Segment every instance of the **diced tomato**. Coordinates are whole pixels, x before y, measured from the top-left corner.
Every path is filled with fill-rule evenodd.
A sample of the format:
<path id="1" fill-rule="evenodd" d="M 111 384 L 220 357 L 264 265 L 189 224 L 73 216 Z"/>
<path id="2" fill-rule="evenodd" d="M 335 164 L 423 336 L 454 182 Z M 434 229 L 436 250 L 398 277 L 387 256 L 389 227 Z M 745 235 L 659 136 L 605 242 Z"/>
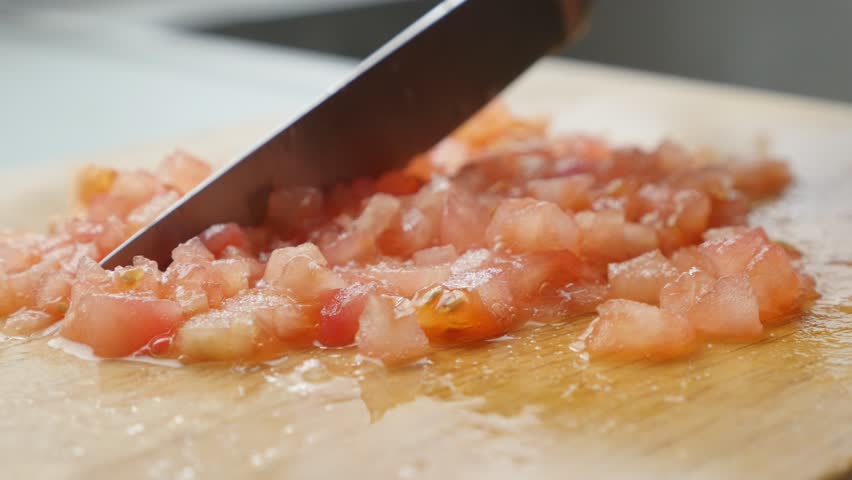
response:
<path id="1" fill-rule="evenodd" d="M 478 203 L 477 199 L 470 194 L 460 191 L 450 191 L 445 198 L 440 230 L 440 244 L 455 246 L 456 251 L 463 251 L 484 246 L 485 242 L 485 233 L 489 223 L 490 217 L 488 210 Z"/>
<path id="2" fill-rule="evenodd" d="M 658 239 L 656 233 L 652 227 L 626 222 L 622 213 L 615 211 L 594 212 L 584 211 L 577 214 L 575 218 L 581 232 L 581 252 L 583 257 L 591 262 L 605 263 L 625 260 L 646 252 L 658 248 Z"/>
<path id="3" fill-rule="evenodd" d="M 525 120 L 514 116 L 506 106 L 499 102 L 492 102 L 467 121 L 453 133 L 451 138 L 457 139 L 472 148 L 481 148 L 493 143 L 498 139 L 507 136 L 517 139 L 540 136 L 546 128 L 547 122 L 540 119 Z"/>
<path id="4" fill-rule="evenodd" d="M 37 332 L 55 323 L 58 320 L 54 316 L 42 311 L 23 308 L 7 317 L 2 326 L 2 333 L 9 336 L 27 336 Z"/>
<path id="5" fill-rule="evenodd" d="M 686 272 L 696 268 L 714 277 L 718 276 L 715 266 L 711 259 L 703 254 L 697 246 L 689 246 L 680 249 L 674 252 L 671 257 L 671 262 L 679 272 Z"/>
<path id="6" fill-rule="evenodd" d="M 712 286 L 686 313 L 686 317 L 700 335 L 714 339 L 729 339 L 740 340 L 756 337 L 761 333 L 762 327 L 759 316 L 757 299 L 752 291 L 748 278 L 744 273 L 720 278 Z"/>
<path id="7" fill-rule="evenodd" d="M 180 194 L 173 190 L 169 190 L 154 197 L 147 202 L 140 205 L 133 209 L 127 216 L 127 222 L 129 229 L 128 233 L 137 231 L 155 220 L 159 215 L 180 199 Z"/>
<path id="8" fill-rule="evenodd" d="M 238 260 L 247 266 L 249 274 L 248 281 L 249 285 L 254 285 L 263 275 L 267 266 L 253 255 L 248 252 L 239 249 L 233 246 L 228 246 L 220 253 L 220 258 L 227 260 L 227 259 Z"/>
<path id="9" fill-rule="evenodd" d="M 172 251 L 172 258 L 175 263 L 186 263 L 209 262 L 215 259 L 214 255 L 204 244 L 198 237 L 194 237 L 188 241 L 181 244 Z"/>
<path id="10" fill-rule="evenodd" d="M 409 298 L 421 290 L 444 282 L 451 276 L 451 268 L 449 264 L 426 266 L 394 265 L 383 263 L 352 272 L 355 277 L 366 283 L 375 282 L 379 290 L 387 294 Z"/>
<path id="11" fill-rule="evenodd" d="M 47 313 L 55 319 L 61 318 L 68 310 L 73 279 L 71 275 L 65 272 L 59 272 L 52 275 L 46 275 L 41 281 L 35 296 L 35 305 L 36 309 Z"/>
<path id="12" fill-rule="evenodd" d="M 252 318 L 240 312 L 214 310 L 193 317 L 183 324 L 177 332 L 172 345 L 180 354 L 179 358 L 183 361 L 232 361 L 252 358 L 258 349 L 259 330 Z"/>
<path id="13" fill-rule="evenodd" d="M 492 338 L 533 319 L 565 318 L 599 309 L 599 318 L 589 332 L 589 351 L 632 357 L 669 358 L 690 353 L 697 338 L 736 340 L 757 337 L 765 324 L 782 322 L 817 296 L 812 278 L 803 273 L 801 253 L 771 242 L 762 230 L 744 227 L 751 200 L 776 193 L 790 182 L 786 166 L 768 159 L 747 165 L 733 164 L 709 151 L 692 152 L 668 141 L 654 149 L 610 148 L 603 140 L 582 136 L 545 136 L 546 121 L 514 117 L 502 104 L 492 104 L 405 169 L 334 185 L 327 191 L 309 187 L 288 187 L 271 193 L 264 222 L 256 226 L 216 225 L 173 250 L 173 261 L 163 273 L 153 261 L 139 257 L 129 266 L 106 271 L 95 262 L 152 220 L 210 174 L 210 166 L 183 151 L 170 155 L 155 173 L 87 168 L 78 179 L 78 195 L 85 209 L 76 217 L 53 224 L 47 235 L 0 232 L 0 327 L 13 335 L 29 334 L 65 316 L 64 335 L 88 343 L 101 355 L 151 354 L 188 360 L 256 361 L 281 355 L 285 348 L 357 344 L 361 353 L 391 364 L 411 361 L 429 352 L 429 343 L 454 344 Z"/>
<path id="14" fill-rule="evenodd" d="M 59 262 L 52 260 L 44 260 L 26 270 L 17 273 L 7 274 L 0 272 L 0 318 L 23 308 L 36 305 L 40 288 L 56 269 Z"/>
<path id="15" fill-rule="evenodd" d="M 383 253 L 390 255 L 406 256 L 410 255 L 415 251 L 430 247 L 437 241 L 440 234 L 445 199 L 449 188 L 446 181 L 442 179 L 432 181 L 410 198 L 402 198 L 399 214 L 393 218 L 387 228 L 378 239 L 379 246 Z"/>
<path id="16" fill-rule="evenodd" d="M 565 286 L 558 291 L 560 299 L 559 306 L 562 307 L 554 312 L 555 316 L 569 317 L 594 312 L 599 305 L 610 298 L 609 286 L 604 283 L 572 283 Z"/>
<path id="17" fill-rule="evenodd" d="M 99 222 L 93 222 L 82 219 L 72 219 L 66 222 L 62 227 L 64 231 L 70 235 L 72 241 L 79 243 L 91 243 L 95 245 L 97 249 L 99 257 L 104 256 L 109 253 L 119 245 L 127 238 L 128 234 L 127 228 L 123 221 L 114 216 L 111 216 Z"/>
<path id="18" fill-rule="evenodd" d="M 363 310 L 359 318 L 359 327 L 356 337 L 356 342 L 361 353 L 367 356 L 379 359 L 386 364 L 402 364 L 421 357 L 429 351 L 429 341 L 426 335 L 418 323 L 414 310 L 411 306 L 405 306 L 403 299 L 394 300 L 393 297 L 388 297 L 371 294 L 367 299 Z"/>
<path id="19" fill-rule="evenodd" d="M 327 301 L 323 302 L 323 306 L 320 315 L 318 333 L 318 341 L 322 344 L 329 347 L 342 347 L 354 343 L 359 326 L 359 318 L 362 313 L 371 287 L 357 283 L 345 288 L 326 292 Z"/>
<path id="20" fill-rule="evenodd" d="M 300 301 L 311 303 L 316 302 L 323 291 L 343 288 L 345 285 L 339 276 L 327 268 L 328 262 L 316 246 L 310 243 L 306 243 L 296 247 L 287 247 L 275 250 L 269 258 L 263 280 L 269 285 L 282 292 L 291 294 Z"/>
<path id="21" fill-rule="evenodd" d="M 735 188 L 752 198 L 761 198 L 776 194 L 785 188 L 791 181 L 792 177 L 788 167 L 785 163 L 775 160 L 767 159 L 762 161 L 752 162 L 732 162 L 729 166 L 733 175 L 733 183 Z"/>
<path id="22" fill-rule="evenodd" d="M 251 319 L 251 323 L 280 340 L 304 344 L 309 343 L 308 340 L 313 338 L 316 328 L 317 320 L 313 315 L 315 308 L 297 302 L 289 297 L 268 290 L 252 289 L 243 291 L 223 303 L 222 311 L 230 315 L 241 316 Z"/>
<path id="23" fill-rule="evenodd" d="M 555 251 L 553 252 L 528 254 L 510 257 L 502 266 L 509 271 L 509 281 L 515 303 L 526 304 L 536 303 L 537 300 L 553 301 L 559 289 L 573 282 L 594 282 L 603 280 L 603 273 L 584 264 L 579 257 L 569 251 Z"/>
<path id="24" fill-rule="evenodd" d="M 108 193 L 111 189 L 118 173 L 115 169 L 88 165 L 78 172 L 76 183 L 76 198 L 84 205 L 89 205 L 95 198 Z"/>
<path id="25" fill-rule="evenodd" d="M 218 306 L 224 298 L 220 285 L 213 283 L 210 274 L 209 264 L 201 264 L 179 263 L 175 262 L 170 265 L 163 278 L 165 296 L 177 302 L 186 316 L 191 316 L 206 311 L 210 308 Z"/>
<path id="26" fill-rule="evenodd" d="M 615 299 L 606 301 L 597 308 L 599 315 L 586 341 L 589 352 L 595 355 L 612 355 L 629 358 L 637 358 L 646 357 L 658 359 L 667 359 L 685 355 L 695 348 L 695 331 L 685 317 L 653 306 L 630 300 Z"/>
<path id="27" fill-rule="evenodd" d="M 702 235 L 703 240 L 708 242 L 712 241 L 728 239 L 732 239 L 749 232 L 750 228 L 745 226 L 735 225 L 730 226 L 718 227 L 706 230 Z"/>
<path id="28" fill-rule="evenodd" d="M 432 247 L 413 252 L 412 259 L 416 266 L 427 266 L 444 264 L 454 262 L 458 257 L 458 253 L 455 247 L 451 245 L 442 245 L 444 246 Z"/>
<path id="29" fill-rule="evenodd" d="M 427 336 L 432 342 L 443 343 L 462 343 L 486 339 L 501 335 L 508 329 L 509 324 L 505 322 L 500 322 L 489 310 L 485 308 L 476 290 L 454 290 L 439 286 L 423 293 L 415 300 L 417 321 Z"/>
<path id="30" fill-rule="evenodd" d="M 210 175 L 213 171 L 208 164 L 187 152 L 178 150 L 167 156 L 160 165 L 156 173 L 163 182 L 176 190 L 181 194 L 186 194 Z"/>
<path id="31" fill-rule="evenodd" d="M 659 303 L 661 308 L 681 315 L 686 315 L 689 311 L 705 294 L 711 290 L 716 279 L 705 271 L 698 268 L 692 267 L 683 272 L 674 280 L 664 285 L 660 291 L 660 298 Z"/>
<path id="32" fill-rule="evenodd" d="M 766 324 L 773 324 L 783 320 L 786 315 L 793 312 L 799 308 L 800 291 L 799 276 L 793 267 L 789 257 L 781 246 L 773 244 L 761 246 L 748 263 L 746 271 L 759 306 L 761 321 Z"/>
<path id="33" fill-rule="evenodd" d="M 608 267 L 608 277 L 611 288 L 610 292 L 613 297 L 629 299 L 651 304 L 657 304 L 660 292 L 664 285 L 675 279 L 677 275 L 677 270 L 657 249 L 621 263 L 611 263 Z"/>
<path id="34" fill-rule="evenodd" d="M 91 221 L 102 221 L 114 216 L 123 219 L 135 208 L 147 202 L 165 190 L 156 177 L 148 172 L 140 171 L 120 171 L 115 178 L 111 185 L 108 193 L 95 196 L 90 200 L 88 207 L 88 216 Z"/>
<path id="35" fill-rule="evenodd" d="M 43 240 L 39 235 L 15 235 L 8 238 L 0 238 L 0 271 L 4 271 L 8 273 L 13 273 L 23 271 L 38 262 L 41 256 L 41 249 L 39 245 Z"/>
<path id="36" fill-rule="evenodd" d="M 516 253 L 556 251 L 563 250 L 578 252 L 580 243 L 580 231 L 573 218 L 562 211 L 555 204 L 528 199 L 507 199 L 500 204 L 485 233 L 488 243 L 493 247 L 507 249 Z"/>
<path id="37" fill-rule="evenodd" d="M 725 276 L 745 272 L 747 265 L 758 251 L 769 242 L 763 229 L 752 229 L 744 233 L 736 236 L 720 238 L 702 243 L 698 248 L 699 252 L 710 259 L 718 275 Z"/>
<path id="38" fill-rule="evenodd" d="M 350 228 L 328 245 L 322 249 L 324 255 L 332 265 L 342 265 L 354 260 L 367 260 L 375 256 L 377 252 L 377 239 L 388 227 L 400 208 L 400 202 L 397 198 L 384 194 L 377 194 L 371 197 L 361 214 L 352 224 Z"/>
<path id="39" fill-rule="evenodd" d="M 641 188 L 638 193 L 642 207 L 643 215 L 640 222 L 654 227 L 657 231 L 660 242 L 660 248 L 665 253 L 669 253 L 683 246 L 698 242 L 702 233 L 708 226 L 711 210 L 711 203 L 709 198 L 702 192 L 690 189 L 684 190 L 673 190 L 665 186 L 649 184 Z"/>
<path id="40" fill-rule="evenodd" d="M 175 329 L 183 319 L 182 311 L 180 305 L 174 301 L 117 294 L 88 294 L 82 296 L 73 306 L 65 320 L 62 329 L 62 335 L 68 338 L 91 346 L 96 355 L 104 357 L 120 357 L 130 355 L 144 346 L 153 338 Z"/>
<path id="41" fill-rule="evenodd" d="M 221 285 L 224 297 L 230 297 L 240 292 L 249 288 L 251 271 L 251 265 L 248 261 L 241 259 L 222 259 L 211 262 L 211 268 L 214 273 L 214 281 Z"/>
<path id="42" fill-rule="evenodd" d="M 580 211 L 589 208 L 591 203 L 591 197 L 590 190 L 596 180 L 592 174 L 577 174 L 572 176 L 533 180 L 527 183 L 527 189 L 533 198 L 554 203 L 564 210 Z"/>
<path id="43" fill-rule="evenodd" d="M 270 195 L 267 205 L 266 218 L 269 225 L 282 235 L 297 236 L 303 235 L 310 229 L 318 225 L 325 216 L 324 209 L 325 204 L 322 193 L 317 189 L 310 187 L 290 187 L 277 190 Z"/>
<path id="44" fill-rule="evenodd" d="M 252 243 L 242 228 L 232 223 L 214 225 L 205 230 L 199 237 L 202 242 L 209 251 L 215 256 L 220 256 L 226 247 L 233 246 L 239 249 L 250 253 L 253 249 Z"/>

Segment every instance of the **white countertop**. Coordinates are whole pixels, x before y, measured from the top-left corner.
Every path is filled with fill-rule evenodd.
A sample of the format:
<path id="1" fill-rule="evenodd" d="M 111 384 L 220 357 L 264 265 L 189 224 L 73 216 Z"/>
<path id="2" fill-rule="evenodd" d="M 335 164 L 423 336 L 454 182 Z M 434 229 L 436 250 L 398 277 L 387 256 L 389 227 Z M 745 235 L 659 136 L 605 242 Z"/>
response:
<path id="1" fill-rule="evenodd" d="M 287 49 L 182 33 L 161 25 L 118 21 L 97 15 L 81 15 L 43 10 L 0 10 L 0 57 L 5 65 L 0 80 L 0 143 L 3 147 L 0 167 L 37 164 L 205 129 L 238 124 L 242 121 L 280 116 L 283 121 L 321 95 L 353 67 L 352 60 Z"/>

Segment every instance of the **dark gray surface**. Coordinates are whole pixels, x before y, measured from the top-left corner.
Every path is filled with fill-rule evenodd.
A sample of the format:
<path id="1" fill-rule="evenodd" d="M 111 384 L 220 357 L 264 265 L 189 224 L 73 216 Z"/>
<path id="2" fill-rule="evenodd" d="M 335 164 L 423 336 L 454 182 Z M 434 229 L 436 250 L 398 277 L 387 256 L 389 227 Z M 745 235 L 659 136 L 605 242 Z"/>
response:
<path id="1" fill-rule="evenodd" d="M 846 0 L 597 0 L 592 16 L 592 30 L 567 56 L 593 61 L 690 77 L 847 101 L 852 101 L 852 1 Z M 432 0 L 410 0 L 401 2 L 311 15 L 278 18 L 270 17 L 227 24 L 209 25 L 199 30 L 209 33 L 318 50 L 362 58 L 438 1 Z"/>

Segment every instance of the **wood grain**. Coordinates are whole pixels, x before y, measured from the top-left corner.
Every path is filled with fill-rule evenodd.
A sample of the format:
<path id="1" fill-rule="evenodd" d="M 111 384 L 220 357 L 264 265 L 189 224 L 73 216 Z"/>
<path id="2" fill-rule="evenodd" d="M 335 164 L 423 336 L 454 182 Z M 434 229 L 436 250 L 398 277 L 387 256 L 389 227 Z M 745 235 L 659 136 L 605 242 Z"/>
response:
<path id="1" fill-rule="evenodd" d="M 661 364 L 642 362 L 588 362 L 569 348 L 589 319 L 526 327 L 508 339 L 441 351 L 422 363 L 390 371 L 361 360 L 350 351 L 295 352 L 274 365 L 234 368 L 206 364 L 179 369 L 134 363 L 84 361 L 47 346 L 47 338 L 0 343 L 0 458 L 5 478 L 478 478 L 601 478 L 820 478 L 852 471 L 852 241 L 852 134 L 852 108 L 576 64 L 550 62 L 537 66 L 509 95 L 512 104 L 523 110 L 554 113 L 557 125 L 647 144 L 668 135 L 690 143 L 708 143 L 735 152 L 751 145 L 756 135 L 770 135 L 774 151 L 792 161 L 798 182 L 784 198 L 761 208 L 753 217 L 773 235 L 801 248 L 824 296 L 810 313 L 751 344 L 713 344 L 686 361 Z M 1 194 L 3 221 L 24 225 L 62 209 L 70 161 L 60 173 L 42 181 L 36 176 Z M 216 159 L 225 159 L 272 124 L 260 124 L 87 159 L 114 164 L 146 164 L 177 144 Z"/>

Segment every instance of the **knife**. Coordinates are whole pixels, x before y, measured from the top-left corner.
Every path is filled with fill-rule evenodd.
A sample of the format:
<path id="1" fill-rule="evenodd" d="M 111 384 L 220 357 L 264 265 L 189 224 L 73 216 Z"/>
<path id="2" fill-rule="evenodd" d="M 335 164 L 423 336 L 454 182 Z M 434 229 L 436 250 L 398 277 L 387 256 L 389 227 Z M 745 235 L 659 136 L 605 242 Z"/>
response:
<path id="1" fill-rule="evenodd" d="M 403 167 L 413 156 L 429 149 L 482 107 L 539 58 L 571 40 L 581 31 L 587 12 L 588 0 L 445 0 L 364 60 L 346 80 L 310 108 L 239 158 L 217 172 L 102 260 L 101 266 L 111 268 L 132 263 L 133 256 L 142 255 L 158 262 L 161 267 L 168 266 L 172 249 L 213 224 L 230 222 L 255 226 L 264 219 L 267 198 L 273 189 L 289 186 L 325 187 L 354 177 L 373 176 L 390 169 Z"/>

